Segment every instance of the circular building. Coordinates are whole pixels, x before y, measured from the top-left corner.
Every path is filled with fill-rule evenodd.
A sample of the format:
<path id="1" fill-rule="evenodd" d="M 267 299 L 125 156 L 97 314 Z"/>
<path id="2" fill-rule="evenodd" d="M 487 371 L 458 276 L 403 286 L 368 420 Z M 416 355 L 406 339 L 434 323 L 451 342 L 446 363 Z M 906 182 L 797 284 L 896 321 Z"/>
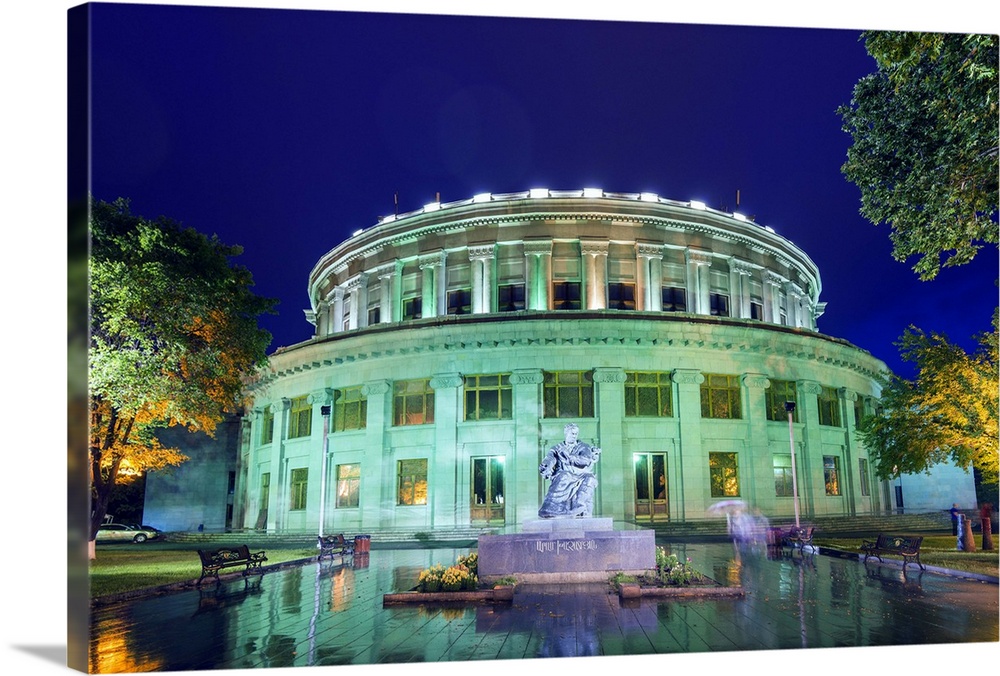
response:
<path id="1" fill-rule="evenodd" d="M 723 500 L 742 500 L 771 518 L 794 515 L 792 467 L 802 516 L 852 515 L 878 512 L 890 503 L 853 431 L 878 394 L 876 377 L 886 366 L 865 351 L 816 329 L 822 310 L 820 272 L 807 254 L 782 236 L 739 215 L 649 194 L 532 190 L 516 193 L 482 195 L 383 218 L 323 255 L 309 274 L 310 319 L 315 337 L 272 354 L 269 367 L 251 386 L 252 410 L 245 419 L 232 526 L 294 532 L 324 532 L 357 532 L 398 529 L 412 532 L 517 525 L 536 518 L 546 490 L 538 465 L 571 421 L 579 427 L 579 438 L 601 449 L 593 515 L 638 523 L 684 522 L 718 517 L 709 507 Z"/>

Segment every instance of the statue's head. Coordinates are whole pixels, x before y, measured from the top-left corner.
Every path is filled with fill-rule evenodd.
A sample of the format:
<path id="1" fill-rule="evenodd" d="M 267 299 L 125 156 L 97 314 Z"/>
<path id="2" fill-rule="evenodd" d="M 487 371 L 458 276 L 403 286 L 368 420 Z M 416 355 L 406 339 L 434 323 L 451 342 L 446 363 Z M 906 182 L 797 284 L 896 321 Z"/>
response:
<path id="1" fill-rule="evenodd" d="M 566 441 L 576 441 L 579 435 L 579 427 L 574 423 L 569 423 L 564 426 L 564 434 Z"/>

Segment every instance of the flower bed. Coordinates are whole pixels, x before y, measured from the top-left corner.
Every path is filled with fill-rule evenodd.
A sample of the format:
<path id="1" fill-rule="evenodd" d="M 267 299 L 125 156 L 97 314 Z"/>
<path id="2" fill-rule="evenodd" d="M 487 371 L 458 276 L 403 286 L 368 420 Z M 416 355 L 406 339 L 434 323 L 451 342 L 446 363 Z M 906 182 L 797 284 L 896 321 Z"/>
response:
<path id="1" fill-rule="evenodd" d="M 642 575 L 632 576 L 619 573 L 611 578 L 611 585 L 623 599 L 643 597 L 702 596 L 743 596 L 742 587 L 726 587 L 721 585 L 692 568 L 689 559 L 682 561 L 674 554 L 668 554 L 661 546 L 656 549 L 656 568 Z"/>

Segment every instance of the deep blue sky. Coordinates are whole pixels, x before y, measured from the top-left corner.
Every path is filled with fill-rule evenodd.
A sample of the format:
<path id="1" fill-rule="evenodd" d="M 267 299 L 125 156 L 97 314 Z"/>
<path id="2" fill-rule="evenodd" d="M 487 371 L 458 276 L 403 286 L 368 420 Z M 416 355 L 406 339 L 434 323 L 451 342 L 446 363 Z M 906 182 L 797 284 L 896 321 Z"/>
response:
<path id="1" fill-rule="evenodd" d="M 934 282 L 920 282 L 907 264 L 892 260 L 888 226 L 875 227 L 858 216 L 859 191 L 839 173 L 850 141 L 834 110 L 850 100 L 854 82 L 875 68 L 855 29 L 767 27 L 259 9 L 97 4 L 92 7 L 92 192 L 99 199 L 129 198 L 136 214 L 169 217 L 246 249 L 239 261 L 253 272 L 258 294 L 280 298 L 279 316 L 264 319 L 277 347 L 307 340 L 313 328 L 305 321 L 307 276 L 319 257 L 355 231 L 392 212 L 395 192 L 402 212 L 435 200 L 458 200 L 483 192 L 596 187 L 623 192 L 651 191 L 675 200 L 699 199 L 716 208 L 735 209 L 738 189 L 741 211 L 793 241 L 817 262 L 828 310 L 818 321 L 821 332 L 846 339 L 909 376 L 893 344 L 909 324 L 943 333 L 971 349 L 971 335 L 987 329 L 996 300 L 997 250 L 990 247 L 971 265 L 943 272 Z"/>

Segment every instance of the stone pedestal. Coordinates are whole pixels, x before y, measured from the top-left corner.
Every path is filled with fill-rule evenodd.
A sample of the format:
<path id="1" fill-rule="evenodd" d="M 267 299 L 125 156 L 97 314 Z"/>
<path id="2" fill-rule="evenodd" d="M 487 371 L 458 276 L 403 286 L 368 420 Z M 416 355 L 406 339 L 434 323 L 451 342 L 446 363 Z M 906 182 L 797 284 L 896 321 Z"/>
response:
<path id="1" fill-rule="evenodd" d="M 509 575 L 524 583 L 560 583 L 603 582 L 618 572 L 637 575 L 655 568 L 655 533 L 651 530 L 614 531 L 611 518 L 569 518 L 565 519 L 539 519 L 525 522 L 522 527 L 524 532 L 510 535 L 481 535 L 478 541 L 478 573 L 481 580 L 492 581 Z"/>

